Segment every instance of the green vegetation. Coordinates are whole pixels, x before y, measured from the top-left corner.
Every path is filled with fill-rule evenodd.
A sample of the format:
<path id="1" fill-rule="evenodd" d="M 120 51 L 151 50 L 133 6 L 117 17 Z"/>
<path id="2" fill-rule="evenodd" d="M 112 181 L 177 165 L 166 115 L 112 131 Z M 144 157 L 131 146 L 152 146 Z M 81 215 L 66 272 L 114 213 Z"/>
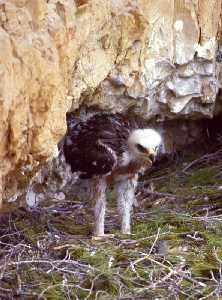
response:
<path id="1" fill-rule="evenodd" d="M 114 195 L 110 191 L 108 196 L 109 204 L 107 230 L 115 234 L 115 238 L 98 242 L 91 239 L 90 230 L 92 223 L 92 217 L 89 209 L 85 206 L 80 206 L 76 209 L 72 209 L 75 199 L 48 207 L 42 207 L 32 212 L 21 210 L 11 215 L 1 224 L 0 253 L 0 299 L 96 299 L 100 300 L 125 299 L 221 299 L 222 295 L 222 186 L 221 164 L 220 159 L 198 160 L 201 156 L 197 154 L 185 162 L 186 155 L 178 162 L 167 163 L 167 166 L 162 165 L 140 180 L 143 183 L 138 195 L 140 207 L 135 209 L 133 220 L 133 234 L 129 236 L 120 235 L 118 221 L 113 203 Z M 189 165 L 195 159 L 197 163 Z"/>

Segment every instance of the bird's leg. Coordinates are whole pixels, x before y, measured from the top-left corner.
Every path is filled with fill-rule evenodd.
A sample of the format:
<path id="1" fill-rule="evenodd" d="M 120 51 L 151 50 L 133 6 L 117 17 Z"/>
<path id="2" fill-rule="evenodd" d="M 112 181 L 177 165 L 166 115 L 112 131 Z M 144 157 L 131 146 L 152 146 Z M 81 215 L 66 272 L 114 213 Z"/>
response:
<path id="1" fill-rule="evenodd" d="M 94 216 L 95 220 L 94 235 L 96 236 L 100 236 L 104 235 L 104 222 L 105 218 L 106 200 L 105 192 L 106 190 L 106 183 L 104 179 L 100 179 L 96 182 L 95 191 L 95 197 Z"/>
<path id="2" fill-rule="evenodd" d="M 135 200 L 135 191 L 137 184 L 137 180 L 138 176 L 136 175 L 132 178 L 127 178 L 117 182 L 115 185 L 116 192 L 117 194 L 118 208 L 119 214 L 121 218 L 121 230 L 123 234 L 130 234 L 131 232 L 131 228 L 130 223 L 132 206 Z"/>
<path id="3" fill-rule="evenodd" d="M 92 197 L 93 195 L 94 209 L 94 217 L 95 221 L 94 230 L 94 234 L 93 232 L 94 239 L 99 239 L 105 237 L 104 230 L 105 211 L 106 205 L 106 193 L 105 195 L 106 189 L 106 185 L 107 187 L 106 180 L 103 178 L 95 178 L 93 181 L 93 192 Z"/>

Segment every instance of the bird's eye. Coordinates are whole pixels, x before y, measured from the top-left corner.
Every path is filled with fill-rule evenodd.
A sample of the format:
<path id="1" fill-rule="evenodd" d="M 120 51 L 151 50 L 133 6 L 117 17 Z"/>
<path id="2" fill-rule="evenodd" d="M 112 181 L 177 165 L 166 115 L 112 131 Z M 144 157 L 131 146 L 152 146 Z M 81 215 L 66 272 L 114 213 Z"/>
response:
<path id="1" fill-rule="evenodd" d="M 141 152 L 146 153 L 147 151 L 147 149 L 141 145 L 140 144 L 136 144 L 137 149 Z"/>

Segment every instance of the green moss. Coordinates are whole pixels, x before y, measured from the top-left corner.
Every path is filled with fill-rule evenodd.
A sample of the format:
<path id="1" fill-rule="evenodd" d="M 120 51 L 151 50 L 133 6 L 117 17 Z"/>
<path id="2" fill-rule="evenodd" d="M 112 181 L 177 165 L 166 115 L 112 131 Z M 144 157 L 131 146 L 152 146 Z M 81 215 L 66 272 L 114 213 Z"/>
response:
<path id="1" fill-rule="evenodd" d="M 171 173 L 167 176 L 167 175 L 162 179 L 155 181 L 155 188 L 160 192 L 166 193 L 171 193 L 177 195 L 190 196 L 192 201 L 192 198 L 196 196 L 197 198 L 204 195 L 217 195 L 220 191 L 219 192 L 216 186 L 222 184 L 222 178 L 218 176 L 218 167 L 215 165 L 208 166 L 199 168 L 191 169 L 186 173 L 181 173 L 176 170 Z"/>
<path id="2" fill-rule="evenodd" d="M 222 236 L 218 233 L 213 233 L 206 231 L 204 232 L 203 233 L 203 234 L 207 242 L 208 246 L 210 246 L 212 248 L 222 248 Z"/>
<path id="3" fill-rule="evenodd" d="M 116 193 L 113 191 L 115 190 L 109 189 L 106 194 L 107 200 L 109 207 L 116 207 Z"/>
<path id="4" fill-rule="evenodd" d="M 76 247 L 72 248 L 73 247 L 69 248 L 69 252 L 72 258 L 75 259 L 79 259 L 84 256 L 85 250 L 83 247 Z"/>
<path id="5" fill-rule="evenodd" d="M 27 216 L 17 221 L 16 222 L 16 226 L 19 231 L 21 231 L 25 239 L 31 243 L 36 243 L 36 236 L 39 235 L 44 232 L 47 228 L 44 216 L 43 216 L 38 219 L 27 214 Z"/>
<path id="6" fill-rule="evenodd" d="M 196 165 L 185 174 L 181 171 L 184 167 L 183 163 L 187 160 L 197 159 L 194 154 L 181 156 L 180 161 L 173 165 L 152 174 L 154 189 L 158 192 L 176 194 L 175 199 L 168 199 L 165 195 L 147 198 L 147 204 L 139 208 L 145 214 L 134 214 L 131 236 L 123 235 L 116 228 L 115 220 L 110 224 L 111 232 L 116 233 L 115 239 L 99 242 L 92 241 L 90 235 L 92 218 L 86 210 L 71 211 L 65 214 L 61 213 L 54 214 L 46 211 L 47 202 L 43 210 L 37 217 L 32 214 L 21 212 L 6 228 L 5 232 L 15 224 L 15 228 L 20 232 L 20 238 L 10 241 L 6 238 L 5 242 L 13 245 L 10 259 L 17 261 L 32 259 L 59 260 L 69 259 L 77 262 L 72 270 L 76 271 L 78 263 L 83 265 L 83 269 L 75 274 L 64 273 L 51 265 L 33 264 L 16 266 L 12 264 L 7 269 L 7 274 L 4 278 L 3 288 L 12 288 L 17 285 L 19 273 L 22 283 L 22 287 L 32 293 L 41 294 L 43 290 L 50 286 L 44 295 L 46 299 L 85 299 L 89 293 L 86 289 L 90 289 L 94 285 L 90 298 L 95 300 L 97 291 L 102 290 L 97 299 L 105 300 L 117 299 L 121 295 L 127 299 L 137 298 L 144 299 L 187 299 L 187 295 L 181 292 L 185 291 L 192 299 L 198 299 L 207 295 L 215 290 L 216 282 L 212 280 L 212 273 L 218 281 L 220 278 L 220 263 L 217 259 L 222 259 L 221 191 L 217 186 L 222 184 L 222 178 L 217 174 L 221 167 L 219 161 L 212 165 L 200 166 Z M 142 289 L 160 280 L 169 273 L 167 266 L 190 277 L 194 282 L 177 274 L 164 284 L 158 285 L 154 288 Z M 116 204 L 114 192 L 108 191 L 107 195 L 109 208 L 113 209 Z M 142 259 L 133 267 L 132 263 L 138 260 L 151 251 L 152 246 L 152 251 L 149 259 Z M 25 243 L 29 246 L 20 252 L 19 243 Z M 0 250 L 0 259 L 8 252 L 8 248 Z M 177 279 L 178 291 L 171 283 Z M 64 280 L 69 286 L 69 291 L 63 287 Z M 195 284 L 195 280 L 202 281 L 205 285 Z M 180 196 L 186 196 L 185 200 Z M 69 264 L 68 270 L 72 269 Z"/>
<path id="7" fill-rule="evenodd" d="M 187 178 L 187 184 L 191 186 L 200 185 L 214 185 L 217 181 L 216 177 L 217 173 L 215 168 L 213 167 L 206 167 L 204 168 L 199 169 L 195 170 L 192 170 L 190 175 Z"/>
<path id="8" fill-rule="evenodd" d="M 75 235 L 89 235 L 91 231 L 90 224 L 86 222 L 84 223 L 86 224 L 77 224 L 78 219 L 77 221 L 74 217 L 70 216 L 68 216 L 62 217 L 64 216 L 59 216 L 53 220 L 52 225 L 58 230 L 65 233 Z"/>
<path id="9" fill-rule="evenodd" d="M 48 290 L 44 293 L 44 297 L 48 300 L 49 298 L 50 300 L 55 299 L 61 299 L 65 297 L 64 290 L 62 286 L 63 277 L 62 274 L 59 274 L 55 272 L 52 272 L 48 274 L 44 273 L 46 272 L 39 271 L 35 267 L 35 270 L 32 265 L 24 267 L 22 273 L 20 269 L 20 273 L 22 282 L 25 282 L 31 284 L 29 285 L 34 287 L 34 289 L 35 293 L 40 294 L 46 289 Z M 47 289 L 50 285 L 51 289 Z M 30 293 L 32 292 L 31 290 Z"/>

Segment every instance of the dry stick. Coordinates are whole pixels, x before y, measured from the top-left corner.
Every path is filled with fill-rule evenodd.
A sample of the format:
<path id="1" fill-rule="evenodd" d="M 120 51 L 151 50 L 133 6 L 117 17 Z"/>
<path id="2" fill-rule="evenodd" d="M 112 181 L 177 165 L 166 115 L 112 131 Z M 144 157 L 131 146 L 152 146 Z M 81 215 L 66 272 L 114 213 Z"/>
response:
<path id="1" fill-rule="evenodd" d="M 63 264 L 61 263 L 69 264 L 85 268 L 89 268 L 93 270 L 97 270 L 90 265 L 85 265 L 80 263 L 76 261 L 70 260 L 56 260 L 52 261 L 48 260 L 40 260 L 36 259 L 34 260 L 27 260 L 15 262 L 10 262 L 6 265 L 16 265 L 27 264 L 38 263 L 49 264 L 53 266 L 53 264 Z"/>
<path id="2" fill-rule="evenodd" d="M 173 235 L 174 236 L 178 236 L 190 234 L 190 232 L 189 231 L 185 232 L 182 232 L 178 233 L 167 231 L 169 232 L 164 232 L 159 234 L 159 236 L 164 236 L 168 235 L 171 236 Z M 156 236 L 157 235 L 153 235 L 149 236 L 135 240 L 135 242 L 138 242 L 143 241 L 149 239 L 155 238 Z"/>
<path id="3" fill-rule="evenodd" d="M 164 236 L 173 236 L 171 235 L 176 236 L 186 235 L 190 234 L 190 231 L 177 233 L 168 231 L 168 232 L 159 233 L 159 237 Z M 151 239 L 156 238 L 156 234 L 154 235 L 152 235 L 141 238 L 134 240 L 129 240 L 129 243 L 132 244 L 136 244 L 142 241 L 148 240 Z M 122 240 L 121 242 L 125 241 L 126 240 Z M 117 238 L 116 240 L 118 240 Z"/>
<path id="4" fill-rule="evenodd" d="M 171 194 L 169 193 L 155 192 L 148 190 L 146 190 L 146 191 L 142 193 L 146 196 L 147 196 L 151 195 L 159 197 L 166 197 L 168 201 L 175 201 L 175 200 L 179 201 L 183 201 L 195 199 L 197 197 L 194 195 L 187 196 Z M 218 193 L 218 195 L 211 195 L 210 198 L 212 200 L 216 200 L 221 198 L 221 194 Z M 202 198 L 200 197 L 197 198 L 199 199 L 203 199 L 204 197 L 203 195 Z M 145 196 L 142 200 L 146 200 Z"/>
<path id="5" fill-rule="evenodd" d="M 217 293 L 218 287 L 211 292 L 205 296 L 200 298 L 199 299 L 199 300 L 210 299 L 210 297 L 215 295 Z M 217 297 L 218 300 L 221 300 L 219 299 L 221 298 Z"/>
<path id="6" fill-rule="evenodd" d="M 150 256 L 152 252 L 154 247 L 155 246 L 160 234 L 160 229 L 159 227 L 154 241 L 150 249 L 149 254 Z"/>
<path id="7" fill-rule="evenodd" d="M 38 297 L 39 299 L 44 298 L 45 298 L 44 295 L 47 291 L 53 288 L 58 287 L 71 287 L 80 289 L 84 291 L 88 291 L 87 292 L 91 290 L 82 287 L 78 285 L 71 284 L 67 284 L 61 283 L 59 284 L 57 284 L 49 286 L 42 291 L 39 295 Z"/>
<path id="8" fill-rule="evenodd" d="M 172 268 L 161 263 L 157 261 L 151 257 L 150 256 L 150 255 L 145 254 L 144 257 L 141 258 L 136 260 L 133 264 L 136 264 L 143 261 L 147 259 L 152 262 L 166 269 L 170 272 L 172 272 L 176 275 L 178 275 L 190 282 L 193 283 L 197 284 L 203 287 L 206 287 L 207 285 L 192 278 L 180 273 L 180 272 L 177 271 L 172 269 Z"/>
<path id="9" fill-rule="evenodd" d="M 219 274 L 220 276 L 218 284 L 219 289 L 219 293 L 221 291 L 222 281 L 222 261 L 218 256 L 218 254 L 215 247 L 214 248 L 214 255 L 219 265 Z"/>
<path id="10" fill-rule="evenodd" d="M 72 244 L 65 244 L 63 245 L 57 246 L 52 249 L 56 250 L 60 250 L 64 248 L 77 248 L 76 245 Z"/>
<path id="11" fill-rule="evenodd" d="M 146 287 L 143 287 L 145 288 L 139 291 L 141 292 L 147 290 L 157 288 L 155 287 L 159 284 L 161 284 L 167 280 L 173 275 L 175 275 L 174 270 L 173 270 L 168 273 L 162 278 Z"/>
<path id="12" fill-rule="evenodd" d="M 156 192 L 146 189 L 143 193 L 146 195 L 151 195 L 156 196 L 167 197 L 176 198 L 179 196 L 169 193 Z"/>
<path id="13" fill-rule="evenodd" d="M 217 157 L 217 155 L 222 153 L 222 149 L 220 149 L 213 153 L 207 154 L 206 154 L 199 158 L 193 161 L 186 166 L 182 171 L 183 172 L 185 172 L 192 167 L 197 164 L 205 161 L 206 160 L 217 159 L 215 158 L 219 159 L 220 157 L 221 156 Z"/>
<path id="14" fill-rule="evenodd" d="M 92 281 L 91 283 L 91 287 L 88 294 L 84 299 L 85 300 L 89 299 L 93 291 L 94 286 L 95 282 L 95 280 L 99 278 L 102 274 L 103 273 L 96 275 Z"/>
<path id="15" fill-rule="evenodd" d="M 99 291 L 96 291 L 95 300 L 97 300 L 100 293 L 101 294 L 106 294 L 108 296 L 110 295 L 105 291 L 101 290 L 97 290 Z"/>
<path id="16" fill-rule="evenodd" d="M 185 201 L 183 200 L 191 200 L 192 198 L 192 196 L 187 196 L 177 195 L 169 193 L 156 192 L 148 190 L 146 190 L 146 191 L 142 193 L 146 196 L 150 196 L 150 195 L 159 197 L 163 197 L 168 198 L 169 202 L 171 200 Z M 143 202 L 145 199 L 147 198 L 143 198 Z"/>

